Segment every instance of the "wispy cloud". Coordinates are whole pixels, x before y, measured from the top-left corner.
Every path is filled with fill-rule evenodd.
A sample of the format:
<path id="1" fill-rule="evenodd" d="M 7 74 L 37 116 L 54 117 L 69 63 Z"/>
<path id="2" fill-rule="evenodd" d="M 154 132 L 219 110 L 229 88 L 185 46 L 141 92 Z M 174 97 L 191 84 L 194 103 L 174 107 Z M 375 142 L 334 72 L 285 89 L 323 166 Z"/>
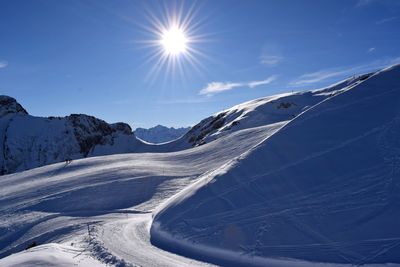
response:
<path id="1" fill-rule="evenodd" d="M 356 8 L 360 8 L 364 7 L 369 6 L 376 3 L 378 4 L 382 4 L 388 6 L 400 6 L 400 1 L 396 0 L 358 0 L 355 6 Z"/>
<path id="2" fill-rule="evenodd" d="M 393 16 L 395 17 L 390 17 L 379 20 L 374 23 L 378 25 L 379 25 L 392 21 L 397 19 L 399 17 L 397 17 Z"/>
<path id="3" fill-rule="evenodd" d="M 197 104 L 202 104 L 216 101 L 209 98 L 193 98 L 192 97 L 188 98 L 173 99 L 163 100 L 165 99 L 157 101 L 156 103 L 162 105 L 169 105 L 184 104 L 188 105 Z"/>
<path id="4" fill-rule="evenodd" d="M 235 88 L 244 87 L 253 88 L 259 86 L 268 84 L 276 80 L 277 76 L 276 75 L 272 76 L 271 76 L 266 79 L 262 80 L 258 80 L 247 82 L 214 82 L 208 83 L 206 87 L 200 90 L 199 94 L 202 95 L 206 95 L 210 96 L 222 92 L 231 90 Z"/>
<path id="5" fill-rule="evenodd" d="M 199 94 L 204 95 L 210 95 L 223 92 L 223 91 L 227 91 L 237 87 L 241 87 L 245 85 L 241 83 L 223 82 L 210 82 L 212 83 L 208 83 L 206 87 L 200 90 Z"/>
<path id="6" fill-rule="evenodd" d="M 317 83 L 326 80 L 330 78 L 339 76 L 344 75 L 350 71 L 348 70 L 339 71 L 327 70 L 322 70 L 315 72 L 301 75 L 298 79 L 289 83 L 290 86 L 300 86 Z"/>
<path id="7" fill-rule="evenodd" d="M 304 86 L 308 85 L 315 84 L 328 80 L 331 78 L 335 78 L 348 76 L 361 73 L 379 69 L 387 66 L 400 63 L 400 57 L 392 58 L 388 59 L 378 60 L 368 63 L 354 66 L 348 66 L 346 67 L 321 70 L 311 73 L 307 73 L 300 76 L 300 77 L 289 83 L 289 86 L 295 87 L 300 86 Z"/>
<path id="8" fill-rule="evenodd" d="M 276 55 L 272 55 L 262 54 L 260 58 L 260 63 L 264 65 L 272 66 L 276 65 L 282 61 L 284 57 Z"/>
<path id="9" fill-rule="evenodd" d="M 8 62 L 4 60 L 0 60 L 0 69 L 3 68 L 7 67 L 8 66 Z"/>
<path id="10" fill-rule="evenodd" d="M 356 4 L 356 7 L 362 7 L 367 6 L 371 4 L 377 0 L 358 0 Z"/>
<path id="11" fill-rule="evenodd" d="M 367 52 L 370 53 L 376 50 L 376 48 L 374 47 L 372 47 L 368 49 Z"/>
<path id="12" fill-rule="evenodd" d="M 265 66 L 275 66 L 282 62 L 285 59 L 282 55 L 282 47 L 278 44 L 276 44 L 269 42 L 265 44 L 262 47 L 261 53 L 259 57 L 259 63 Z"/>
<path id="13" fill-rule="evenodd" d="M 271 76 L 266 79 L 257 81 L 252 81 L 248 83 L 247 84 L 248 87 L 253 88 L 259 86 L 268 84 L 274 81 L 275 79 L 276 81 L 277 76 L 275 75 L 273 76 Z"/>

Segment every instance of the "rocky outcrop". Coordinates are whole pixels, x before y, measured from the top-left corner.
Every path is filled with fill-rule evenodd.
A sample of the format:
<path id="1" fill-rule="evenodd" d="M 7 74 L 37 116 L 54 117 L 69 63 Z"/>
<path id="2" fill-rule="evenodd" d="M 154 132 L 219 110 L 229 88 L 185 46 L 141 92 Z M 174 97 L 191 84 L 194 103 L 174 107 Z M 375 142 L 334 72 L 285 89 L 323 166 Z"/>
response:
<path id="1" fill-rule="evenodd" d="M 26 110 L 13 98 L 8 96 L 2 95 L 0 95 L 0 117 L 2 117 L 7 114 L 14 113 L 24 114 L 26 115 L 28 114 Z"/>
<path id="2" fill-rule="evenodd" d="M 72 114 L 66 117 L 47 117 L 49 118 L 30 116 L 25 110 L 14 98 L 0 95 L 0 175 L 16 172 L 67 160 L 68 159 L 77 159 L 97 155 L 133 152 L 137 144 L 140 143 L 135 137 L 130 126 L 124 123 L 109 124 L 103 120 L 84 114 Z M 93 153 L 94 149 L 99 147 L 101 152 Z"/>

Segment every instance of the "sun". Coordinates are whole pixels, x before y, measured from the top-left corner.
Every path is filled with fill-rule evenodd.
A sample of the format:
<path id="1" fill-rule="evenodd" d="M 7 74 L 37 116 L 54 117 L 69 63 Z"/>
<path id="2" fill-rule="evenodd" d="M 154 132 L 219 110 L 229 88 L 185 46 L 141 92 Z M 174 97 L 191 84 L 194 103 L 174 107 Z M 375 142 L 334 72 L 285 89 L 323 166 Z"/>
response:
<path id="1" fill-rule="evenodd" d="M 208 19 L 198 16 L 200 10 L 194 3 L 188 7 L 183 0 L 180 5 L 168 4 L 163 9 L 155 8 L 149 8 L 145 14 L 147 18 L 142 26 L 145 34 L 148 34 L 149 39 L 141 41 L 145 46 L 152 48 L 147 55 L 144 55 L 146 59 L 144 63 L 152 63 L 152 67 L 146 76 L 147 80 L 154 81 L 160 73 L 164 73 L 165 80 L 186 80 L 186 75 L 192 75 L 194 71 L 200 74 L 206 70 L 200 59 L 208 59 L 207 55 L 202 52 L 202 43 L 208 42 L 207 34 L 203 32 L 203 27 L 204 23 Z M 165 1 L 169 3 L 173 2 Z"/>
<path id="2" fill-rule="evenodd" d="M 163 31 L 160 41 L 165 53 L 169 56 L 177 56 L 187 51 L 188 39 L 183 29 L 180 28 L 176 26 L 173 26 L 168 29 Z"/>

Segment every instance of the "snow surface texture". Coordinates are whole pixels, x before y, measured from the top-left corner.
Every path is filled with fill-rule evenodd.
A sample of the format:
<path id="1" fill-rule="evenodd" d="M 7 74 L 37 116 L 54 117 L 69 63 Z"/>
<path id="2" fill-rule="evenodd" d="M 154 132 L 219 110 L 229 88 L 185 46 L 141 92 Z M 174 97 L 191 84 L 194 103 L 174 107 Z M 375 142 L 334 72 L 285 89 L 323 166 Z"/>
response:
<path id="1" fill-rule="evenodd" d="M 379 72 L 351 90 L 347 90 L 318 104 L 296 117 L 271 137 L 227 165 L 212 173 L 204 176 L 201 180 L 175 197 L 157 214 L 151 229 L 152 242 L 162 248 L 181 254 L 223 265 L 250 265 L 269 266 L 271 258 L 287 258 L 311 261 L 360 265 L 367 263 L 400 263 L 400 249 L 400 142 L 398 137 L 400 132 L 400 65 Z"/>
<path id="2" fill-rule="evenodd" d="M 135 144 L 135 149 L 146 153 L 120 154 L 75 160 L 68 164 L 63 162 L 1 177 L 0 200 L 0 266 L 61 266 L 65 265 L 98 266 L 105 264 L 116 266 L 206 266 L 213 264 L 232 266 L 349 266 L 363 262 L 371 266 L 399 266 L 398 244 L 400 233 L 395 227 L 399 221 L 398 198 L 398 146 L 399 78 L 400 66 L 380 73 L 352 78 L 322 90 L 280 95 L 250 101 L 214 115 L 202 121 L 180 139 L 161 145 Z M 119 153 L 117 148 L 130 144 L 130 135 L 122 134 L 114 142 L 95 146 L 90 155 L 114 152 Z M 5 116 L 28 116 L 14 112 Z M 39 245 L 25 251 L 34 242 Z"/>
<path id="3" fill-rule="evenodd" d="M 1 266 L 5 267 L 7 266 L 11 267 L 24 266 L 28 267 L 37 266 L 43 267 L 54 266 L 64 267 L 79 266 L 83 267 L 90 266 L 102 266 L 106 267 L 108 265 L 103 264 L 92 258 L 88 257 L 84 253 L 83 255 L 84 250 L 83 250 L 66 245 L 61 245 L 53 243 L 42 245 L 42 246 L 33 248 L 10 256 L 1 261 Z"/>
<path id="4" fill-rule="evenodd" d="M 33 242 L 40 244 L 56 242 L 75 247 L 106 263 L 124 266 L 129 266 L 126 262 L 148 266 L 192 266 L 196 264 L 193 260 L 187 259 L 168 253 L 151 246 L 148 235 L 151 219 L 150 213 L 161 203 L 198 179 L 201 174 L 211 171 L 247 150 L 278 130 L 284 124 L 278 124 L 243 130 L 205 145 L 184 151 L 169 153 L 149 153 L 125 154 L 76 160 L 70 164 L 60 163 L 2 177 L 0 191 L 0 258 L 25 249 Z M 128 227 L 138 225 L 139 229 L 132 234 Z M 87 223 L 93 229 L 88 236 Z M 125 233 L 118 229 L 126 229 L 126 236 L 120 236 Z M 157 258 L 153 255 L 164 255 Z"/>
<path id="5" fill-rule="evenodd" d="M 171 127 L 169 128 L 161 125 L 157 125 L 157 126 L 147 129 L 143 128 L 137 128 L 134 132 L 136 137 L 144 141 L 151 143 L 163 143 L 172 141 L 178 139 L 190 130 L 190 127 L 186 127 L 177 128 Z"/>

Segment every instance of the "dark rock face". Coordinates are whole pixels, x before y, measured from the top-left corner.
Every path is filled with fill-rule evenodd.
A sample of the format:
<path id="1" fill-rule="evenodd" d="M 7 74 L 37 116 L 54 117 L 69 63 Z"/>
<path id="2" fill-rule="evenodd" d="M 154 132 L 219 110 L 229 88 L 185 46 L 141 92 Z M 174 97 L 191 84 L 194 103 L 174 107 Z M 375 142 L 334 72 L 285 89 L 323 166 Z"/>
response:
<path id="1" fill-rule="evenodd" d="M 66 118 L 71 122 L 71 123 L 74 130 L 74 134 L 78 143 L 80 147 L 80 152 L 86 157 L 93 148 L 97 145 L 111 144 L 113 143 L 113 139 L 111 135 L 119 129 L 122 129 L 125 133 L 127 130 L 126 126 L 119 124 L 113 128 L 111 125 L 100 119 L 95 118 L 95 117 L 82 114 L 72 114 Z"/>
<path id="2" fill-rule="evenodd" d="M 296 106 L 296 104 L 289 102 L 281 102 L 277 107 L 277 109 L 282 109 L 280 108 L 286 109 L 291 107 L 292 106 Z"/>
<path id="3" fill-rule="evenodd" d="M 106 155 L 114 153 L 124 153 L 133 151 L 133 148 L 138 141 L 135 137 L 130 126 L 122 122 L 111 124 L 92 116 L 81 114 L 74 114 L 64 117 L 37 117 L 29 115 L 26 111 L 14 98 L 7 96 L 0 96 L 0 175 L 8 174 L 70 159 L 78 159 L 94 155 Z M 101 146 L 106 145 L 98 154 L 94 154 L 97 146 Z M 122 139 L 125 143 L 121 145 Z"/>
<path id="4" fill-rule="evenodd" d="M 128 124 L 121 122 L 116 122 L 118 123 L 111 124 L 111 126 L 114 132 L 118 132 L 117 131 L 127 135 L 133 135 L 132 129 L 131 128 Z"/>
<path id="5" fill-rule="evenodd" d="M 212 132 L 217 130 L 225 125 L 226 118 L 225 120 L 226 113 L 222 112 L 215 116 L 209 117 L 203 120 L 192 128 L 185 136 L 189 137 L 188 138 L 189 143 L 191 143 L 193 147 L 194 146 L 204 144 L 204 138 L 209 134 Z"/>
<path id="6" fill-rule="evenodd" d="M 13 98 L 8 96 L 2 95 L 0 95 L 0 117 L 10 113 L 18 113 L 27 115 L 28 114 L 26 110 Z"/>

